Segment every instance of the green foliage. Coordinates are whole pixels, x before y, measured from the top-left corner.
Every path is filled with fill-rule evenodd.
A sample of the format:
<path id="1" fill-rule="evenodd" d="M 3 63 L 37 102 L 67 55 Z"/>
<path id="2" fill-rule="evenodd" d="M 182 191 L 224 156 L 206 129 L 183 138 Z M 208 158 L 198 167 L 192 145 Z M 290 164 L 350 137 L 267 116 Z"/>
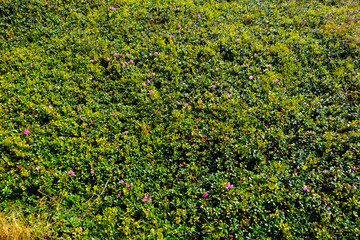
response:
<path id="1" fill-rule="evenodd" d="M 359 10 L 353 1 L 282 1 L 278 0 L 210 1 L 88 0 L 84 1 L 0 0 L 0 182 L 0 211 L 6 212 L 18 205 L 23 208 L 26 220 L 32 222 L 36 212 L 52 221 L 52 231 L 61 239 L 260 239 L 272 238 L 289 239 L 360 238 L 359 198 L 360 120 L 359 94 L 360 80 Z"/>

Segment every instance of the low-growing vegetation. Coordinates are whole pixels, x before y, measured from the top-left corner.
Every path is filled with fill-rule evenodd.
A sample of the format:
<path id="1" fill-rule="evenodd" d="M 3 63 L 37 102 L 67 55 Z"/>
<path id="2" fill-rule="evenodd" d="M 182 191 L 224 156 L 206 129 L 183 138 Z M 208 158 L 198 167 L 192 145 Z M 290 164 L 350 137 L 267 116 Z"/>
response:
<path id="1" fill-rule="evenodd" d="M 357 1 L 324 0 L 245 0 L 241 1 L 197 0 L 0 0 L 0 183 L 1 239 L 14 239 L 15 233 L 40 239 L 327 239 L 358 239 L 360 235 L 360 171 L 360 92 L 360 8 Z"/>

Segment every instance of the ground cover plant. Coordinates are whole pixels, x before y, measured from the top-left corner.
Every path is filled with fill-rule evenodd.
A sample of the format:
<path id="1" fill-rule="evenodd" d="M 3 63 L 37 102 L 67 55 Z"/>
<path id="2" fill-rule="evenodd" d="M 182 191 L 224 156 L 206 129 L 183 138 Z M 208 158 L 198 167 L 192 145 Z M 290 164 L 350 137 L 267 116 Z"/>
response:
<path id="1" fill-rule="evenodd" d="M 27 237 L 57 239 L 293 239 L 358 239 L 360 234 L 359 198 L 360 114 L 360 12 L 358 1 L 322 0 L 293 1 L 267 0 L 218 1 L 212 0 L 62 0 L 0 0 L 0 207 L 3 239 L 11 239 L 17 221 Z"/>

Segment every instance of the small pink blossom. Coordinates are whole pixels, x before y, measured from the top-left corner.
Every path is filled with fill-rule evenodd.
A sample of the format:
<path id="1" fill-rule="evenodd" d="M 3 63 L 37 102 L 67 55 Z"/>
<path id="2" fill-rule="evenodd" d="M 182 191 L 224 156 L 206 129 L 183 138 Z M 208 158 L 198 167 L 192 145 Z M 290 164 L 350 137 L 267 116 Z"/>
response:
<path id="1" fill-rule="evenodd" d="M 53 108 L 51 107 L 53 106 L 48 106 L 49 109 Z"/>
<path id="2" fill-rule="evenodd" d="M 110 58 L 107 58 L 107 61 L 110 61 Z"/>
<path id="3" fill-rule="evenodd" d="M 205 192 L 202 197 L 205 198 L 209 197 L 208 196 L 208 193 L 206 192 Z"/>
<path id="4" fill-rule="evenodd" d="M 60 136 L 60 139 L 63 139 L 63 136 Z"/>
<path id="5" fill-rule="evenodd" d="M 115 53 L 114 55 L 115 57 L 119 56 L 119 53 Z"/>
<path id="6" fill-rule="evenodd" d="M 124 184 L 124 181 L 122 180 L 117 183 L 121 184 Z"/>
<path id="7" fill-rule="evenodd" d="M 67 173 L 70 175 L 74 175 L 74 174 L 73 170 L 71 170 Z"/>
<path id="8" fill-rule="evenodd" d="M 98 60 L 93 59 L 89 61 L 93 62 L 92 63 L 96 62 Z"/>
<path id="9" fill-rule="evenodd" d="M 25 129 L 23 133 L 26 135 L 30 132 L 29 131 L 28 129 Z"/>
<path id="10" fill-rule="evenodd" d="M 228 93 L 227 96 L 229 99 L 231 96 L 231 94 Z"/>
<path id="11" fill-rule="evenodd" d="M 253 76 L 249 76 L 249 79 L 253 79 Z"/>
<path id="12" fill-rule="evenodd" d="M 358 10 L 355 10 L 355 13 L 358 13 Z"/>
<path id="13" fill-rule="evenodd" d="M 240 41 L 239 37 L 236 41 Z"/>
<path id="14" fill-rule="evenodd" d="M 198 17 L 201 18 L 201 16 L 202 15 L 198 14 Z"/>
<path id="15" fill-rule="evenodd" d="M 82 116 L 83 115 L 79 115 L 80 119 Z"/>
<path id="16" fill-rule="evenodd" d="M 40 170 L 40 167 L 38 167 L 34 168 L 38 171 Z"/>
<path id="17" fill-rule="evenodd" d="M 249 65 L 250 64 L 245 64 L 245 67 L 248 67 Z"/>
<path id="18" fill-rule="evenodd" d="M 183 109 L 187 108 L 187 104 L 186 104 L 182 107 Z"/>
<path id="19" fill-rule="evenodd" d="M 60 87 L 58 86 L 55 88 L 60 89 Z"/>
<path id="20" fill-rule="evenodd" d="M 355 167 L 351 167 L 353 168 L 351 169 L 355 171 L 357 169 Z"/>
<path id="21" fill-rule="evenodd" d="M 172 36 L 174 35 L 169 35 L 170 38 L 174 37 Z"/>
<path id="22" fill-rule="evenodd" d="M 131 59 L 130 62 L 131 63 L 135 62 Z"/>
<path id="23" fill-rule="evenodd" d="M 152 76 L 155 76 L 156 74 L 157 73 L 152 73 Z"/>
<path id="24" fill-rule="evenodd" d="M 36 91 L 38 89 L 34 88 L 33 90 Z"/>
<path id="25" fill-rule="evenodd" d="M 307 191 L 309 188 L 310 187 L 304 186 L 303 189 L 305 191 Z"/>
<path id="26" fill-rule="evenodd" d="M 152 56 L 152 53 L 149 53 L 149 56 Z"/>
<path id="27" fill-rule="evenodd" d="M 276 78 L 275 83 L 278 83 L 280 81 L 277 79 Z"/>
<path id="28" fill-rule="evenodd" d="M 257 57 L 259 55 L 255 53 L 254 56 L 255 57 Z"/>
<path id="29" fill-rule="evenodd" d="M 121 197 L 121 194 L 118 194 L 117 196 L 118 198 Z"/>
<path id="30" fill-rule="evenodd" d="M 33 63 L 31 63 L 30 66 L 33 66 Z"/>
<path id="31" fill-rule="evenodd" d="M 212 84 L 211 88 L 215 88 L 217 86 L 213 85 Z"/>
<path id="32" fill-rule="evenodd" d="M 214 69 L 217 71 L 220 69 L 218 68 Z"/>
<path id="33" fill-rule="evenodd" d="M 227 189 L 232 188 L 234 186 L 230 184 L 230 183 L 229 181 L 225 187 Z"/>
<path id="34" fill-rule="evenodd" d="M 93 172 L 95 171 L 91 170 L 91 174 L 95 173 Z"/>
<path id="35" fill-rule="evenodd" d="M 150 81 L 151 80 L 147 79 L 147 83 L 150 83 Z"/>
<path id="36" fill-rule="evenodd" d="M 181 28 L 181 25 L 178 25 L 178 28 Z"/>
<path id="37" fill-rule="evenodd" d="M 78 230 L 83 231 L 83 228 L 81 227 L 78 228 L 80 229 Z"/>
<path id="38" fill-rule="evenodd" d="M 146 83 L 144 81 L 143 86 L 146 86 Z"/>
<path id="39" fill-rule="evenodd" d="M 150 90 L 149 93 L 152 94 L 155 92 L 152 90 Z"/>
<path id="40" fill-rule="evenodd" d="M 78 111 L 82 109 L 81 105 L 80 107 L 77 108 Z"/>
<path id="41" fill-rule="evenodd" d="M 111 8 L 111 10 L 116 11 L 118 9 L 114 8 Z"/>
<path id="42" fill-rule="evenodd" d="M 154 55 L 158 55 L 158 52 L 154 52 Z"/>

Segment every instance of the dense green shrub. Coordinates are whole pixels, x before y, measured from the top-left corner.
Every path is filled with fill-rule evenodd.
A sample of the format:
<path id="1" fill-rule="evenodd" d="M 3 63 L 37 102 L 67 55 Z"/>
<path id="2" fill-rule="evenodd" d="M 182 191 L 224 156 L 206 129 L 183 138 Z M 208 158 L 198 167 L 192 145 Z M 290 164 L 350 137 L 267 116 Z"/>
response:
<path id="1" fill-rule="evenodd" d="M 288 239 L 338 238 L 357 239 L 360 234 L 359 200 L 360 118 L 359 96 L 360 78 L 359 6 L 352 1 L 284 1 L 276 0 L 214 1 L 84 0 L 80 1 L 0 0 L 0 208 L 4 213 L 20 205 L 30 222 L 36 212 L 48 216 L 59 239 L 251 239 L 275 238 Z"/>

